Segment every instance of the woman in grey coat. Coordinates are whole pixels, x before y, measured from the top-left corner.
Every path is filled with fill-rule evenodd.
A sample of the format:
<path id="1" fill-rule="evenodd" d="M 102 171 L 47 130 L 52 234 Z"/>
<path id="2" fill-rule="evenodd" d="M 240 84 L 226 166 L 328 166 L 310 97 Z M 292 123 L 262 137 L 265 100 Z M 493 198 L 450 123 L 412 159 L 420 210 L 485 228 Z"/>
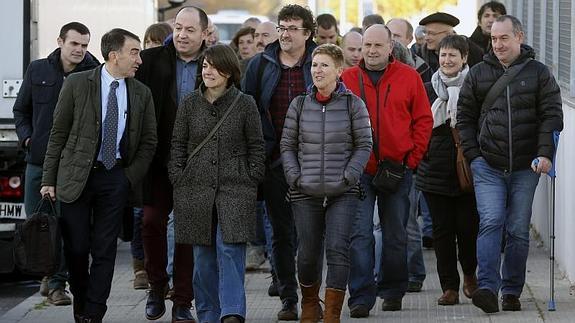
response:
<path id="1" fill-rule="evenodd" d="M 193 244 L 195 266 L 193 282 L 197 315 L 200 322 L 244 322 L 246 313 L 246 306 L 244 284 L 246 242 L 253 240 L 255 233 L 255 221 L 257 185 L 264 175 L 264 144 L 259 114 L 254 100 L 237 89 L 240 79 L 239 62 L 233 50 L 228 45 L 216 45 L 205 50 L 202 68 L 203 83 L 199 89 L 187 96 L 179 107 L 173 133 L 169 170 L 174 189 L 175 238 L 177 243 Z M 228 109 L 233 109 L 219 129 L 195 155 L 190 158 L 190 154 L 208 135 Z"/>
<path id="2" fill-rule="evenodd" d="M 368 112 L 362 100 L 348 91 L 338 79 L 343 69 L 343 53 L 338 46 L 327 44 L 316 48 L 312 54 L 312 65 L 311 69 L 314 85 L 309 94 L 295 98 L 288 109 L 280 145 L 285 175 L 290 188 L 289 195 L 298 235 L 298 251 L 297 255 L 298 277 L 302 293 L 302 322 L 319 322 L 321 311 L 318 294 L 320 285 L 324 236 L 328 269 L 326 283 L 324 323 L 339 322 L 349 274 L 349 251 L 352 221 L 358 206 L 360 192 L 358 184 L 372 148 L 371 128 Z"/>

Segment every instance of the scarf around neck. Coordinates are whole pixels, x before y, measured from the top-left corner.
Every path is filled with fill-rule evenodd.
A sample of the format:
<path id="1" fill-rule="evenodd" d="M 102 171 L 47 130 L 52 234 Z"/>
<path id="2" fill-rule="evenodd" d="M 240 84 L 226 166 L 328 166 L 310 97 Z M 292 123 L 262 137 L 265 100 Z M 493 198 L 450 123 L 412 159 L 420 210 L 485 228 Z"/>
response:
<path id="1" fill-rule="evenodd" d="M 440 126 L 450 119 L 450 125 L 453 129 L 457 121 L 457 103 L 459 96 L 460 89 L 469 70 L 468 64 L 454 77 L 448 77 L 439 69 L 433 74 L 431 82 L 434 90 L 438 97 L 431 106 L 434 122 L 433 128 Z"/>

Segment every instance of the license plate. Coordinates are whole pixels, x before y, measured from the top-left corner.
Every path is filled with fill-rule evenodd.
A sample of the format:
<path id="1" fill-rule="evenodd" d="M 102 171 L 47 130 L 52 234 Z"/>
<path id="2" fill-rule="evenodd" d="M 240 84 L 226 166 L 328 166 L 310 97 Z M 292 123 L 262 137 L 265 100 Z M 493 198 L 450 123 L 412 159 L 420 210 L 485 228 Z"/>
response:
<path id="1" fill-rule="evenodd" d="M 26 215 L 24 205 L 23 203 L 18 203 L 0 202 L 0 218 L 3 219 L 11 219 L 26 220 Z"/>

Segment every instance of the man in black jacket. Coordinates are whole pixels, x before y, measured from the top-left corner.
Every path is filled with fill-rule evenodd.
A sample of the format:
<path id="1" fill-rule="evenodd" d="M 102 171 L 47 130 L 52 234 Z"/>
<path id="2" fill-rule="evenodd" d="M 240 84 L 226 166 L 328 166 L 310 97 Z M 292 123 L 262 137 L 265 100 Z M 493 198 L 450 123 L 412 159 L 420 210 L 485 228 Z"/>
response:
<path id="1" fill-rule="evenodd" d="M 497 17 L 507 14 L 505 6 L 501 3 L 497 1 L 489 1 L 481 6 L 478 12 L 478 25 L 472 34 L 469 38 L 486 53 L 491 49 L 491 41 L 490 37 L 492 25 Z"/>
<path id="2" fill-rule="evenodd" d="M 157 122 L 158 146 L 144 184 L 144 213 L 142 231 L 142 236 L 145 254 L 145 265 L 151 287 L 146 306 L 146 317 L 150 320 L 156 320 L 163 316 L 165 309 L 164 298 L 167 292 L 168 276 L 166 272 L 167 258 L 167 225 L 168 217 L 173 208 L 172 187 L 169 180 L 167 170 L 173 128 L 179 103 L 201 83 L 201 56 L 208 33 L 208 17 L 202 9 L 191 6 L 180 8 L 175 20 L 173 38 L 163 46 L 144 50 L 141 54 L 143 62 L 135 76 L 152 90 Z M 190 310 L 193 297 L 192 277 L 193 273 L 193 247 L 188 244 L 176 244 L 174 252 L 174 288 L 172 316 L 172 322 L 192 322 L 194 319 Z"/>
<path id="3" fill-rule="evenodd" d="M 507 311 L 517 311 L 521 309 L 520 296 L 524 285 L 529 243 L 529 227 L 535 190 L 541 173 L 549 172 L 555 151 L 553 133 L 563 129 L 563 119 L 560 89 L 548 67 L 534 59 L 535 53 L 531 47 L 522 44 L 524 37 L 521 24 L 517 18 L 505 15 L 497 18 L 491 29 L 491 35 L 493 51 L 486 55 L 483 62 L 470 70 L 461 89 L 457 115 L 457 128 L 460 132 L 465 156 L 471 163 L 480 222 L 479 235 L 477 240 L 478 288 L 472 297 L 473 303 L 487 313 L 500 311 L 497 296 L 501 290 L 502 298 L 502 310 Z M 483 103 L 491 87 L 503 74 L 511 73 L 520 68 L 519 72 L 504 89 L 499 92 L 492 104 L 482 107 Z M 502 267 L 499 253 L 503 229 L 506 233 L 506 243 Z"/>
<path id="4" fill-rule="evenodd" d="M 90 40 L 90 32 L 86 26 L 78 22 L 71 22 L 61 27 L 58 39 L 58 48 L 51 53 L 48 57 L 31 62 L 27 70 L 15 104 L 13 110 L 17 133 L 21 147 L 26 151 L 25 192 L 24 200 L 26 214 L 31 215 L 41 198 L 40 191 L 44 158 L 53 121 L 53 114 L 64 79 L 70 74 L 91 69 L 100 64 L 86 49 Z M 48 302 L 57 305 L 70 305 L 71 301 L 65 290 L 68 273 L 64 259 L 62 258 L 60 270 L 50 278 L 43 278 L 40 290 L 41 296 L 48 296 Z"/>

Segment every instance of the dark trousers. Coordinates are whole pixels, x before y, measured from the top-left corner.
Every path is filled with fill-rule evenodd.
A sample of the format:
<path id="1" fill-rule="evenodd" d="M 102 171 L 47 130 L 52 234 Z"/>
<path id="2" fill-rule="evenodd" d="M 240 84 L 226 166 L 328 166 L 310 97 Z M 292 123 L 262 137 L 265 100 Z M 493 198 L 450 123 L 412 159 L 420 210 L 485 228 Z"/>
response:
<path id="1" fill-rule="evenodd" d="M 129 183 L 122 167 L 115 167 L 108 171 L 103 168 L 93 169 L 90 174 L 83 192 L 77 200 L 71 203 L 61 203 L 61 222 L 65 253 L 69 268 L 69 277 L 70 289 L 74 297 L 74 314 L 84 313 L 93 317 L 102 318 L 107 310 L 106 302 L 109 297 L 114 270 L 117 247 L 117 239 L 120 229 L 124 208 L 128 198 Z M 91 265 L 89 261 L 90 255 L 92 259 Z"/>
<path id="2" fill-rule="evenodd" d="M 469 275 L 475 274 L 477 265 L 476 250 L 476 244 L 479 226 L 479 218 L 477 210 L 475 197 L 472 193 L 459 196 L 447 196 L 424 192 L 425 199 L 429 207 L 432 220 L 434 244 L 434 248 L 437 260 L 437 269 L 440 282 L 443 291 L 448 290 L 452 290 L 459 291 L 460 279 L 457 262 L 458 258 L 464 274 Z"/>
<path id="3" fill-rule="evenodd" d="M 168 178 L 167 171 L 156 173 L 151 179 L 151 184 L 153 204 L 144 206 L 144 214 L 142 226 L 142 238 L 144 247 L 145 261 L 145 266 L 150 284 L 153 289 L 161 290 L 166 286 L 169 280 L 166 270 L 167 262 L 167 224 L 169 215 L 173 208 L 173 202 L 172 187 Z M 193 246 L 188 244 L 180 244 L 176 243 L 174 253 L 174 267 L 173 271 L 174 293 L 173 300 L 175 305 L 181 306 L 190 307 L 193 299 L 193 269 L 194 265 L 193 256 Z"/>
<path id="4" fill-rule="evenodd" d="M 282 166 L 267 170 L 263 185 L 264 189 L 264 196 L 269 213 L 269 217 L 273 232 L 272 237 L 272 250 L 274 262 L 274 267 L 279 283 L 278 290 L 282 301 L 287 300 L 294 302 L 298 301 L 297 288 L 297 282 L 295 276 L 295 227 L 294 220 L 290 205 L 286 200 L 286 195 L 288 187 L 284 174 Z"/>

